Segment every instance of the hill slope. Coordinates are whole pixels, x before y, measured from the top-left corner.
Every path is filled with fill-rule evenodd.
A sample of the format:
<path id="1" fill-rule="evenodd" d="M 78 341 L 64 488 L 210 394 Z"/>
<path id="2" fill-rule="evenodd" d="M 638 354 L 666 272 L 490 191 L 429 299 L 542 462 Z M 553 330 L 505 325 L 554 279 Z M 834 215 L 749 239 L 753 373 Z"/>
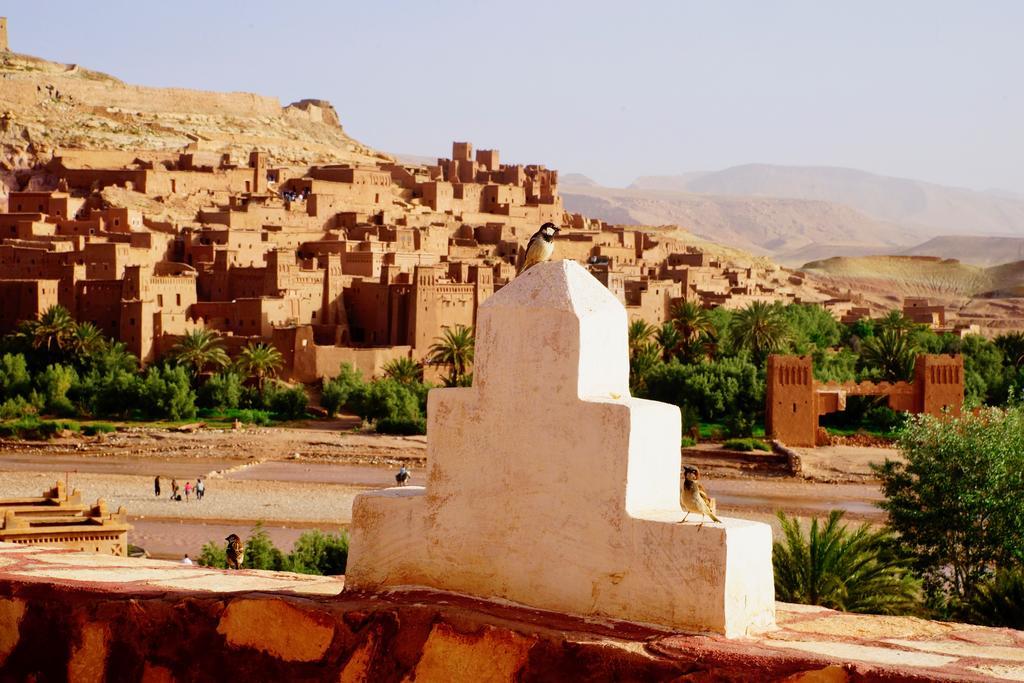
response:
<path id="1" fill-rule="evenodd" d="M 708 173 L 687 174 L 679 176 L 650 176 L 638 178 L 631 187 L 638 189 L 658 189 L 724 195 L 797 198 L 841 203 L 878 219 L 897 223 L 925 226 L 931 234 L 985 234 L 1024 235 L 1024 200 L 1011 195 L 976 191 L 933 184 L 915 180 L 883 176 L 848 168 L 782 166 L 763 164 L 748 164 Z"/>
<path id="2" fill-rule="evenodd" d="M 318 100 L 304 100 L 283 107 L 276 98 L 244 93 L 221 93 L 179 89 L 166 89 L 129 85 L 109 75 L 9 52 L 0 55 L 0 165 L 1 195 L 13 186 L 12 170 L 33 168 L 61 149 L 122 150 L 133 154 L 180 149 L 193 142 L 205 149 L 235 154 L 244 157 L 254 148 L 269 152 L 278 163 L 359 163 L 388 157 L 347 137 L 331 104 Z"/>

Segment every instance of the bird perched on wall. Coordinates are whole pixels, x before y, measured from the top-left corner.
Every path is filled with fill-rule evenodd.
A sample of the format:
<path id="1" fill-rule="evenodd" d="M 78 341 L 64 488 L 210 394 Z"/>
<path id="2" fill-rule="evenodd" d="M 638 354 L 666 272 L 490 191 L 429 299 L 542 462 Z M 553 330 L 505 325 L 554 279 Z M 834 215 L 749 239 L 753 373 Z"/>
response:
<path id="1" fill-rule="evenodd" d="M 553 236 L 561 230 L 552 223 L 546 221 L 537 232 L 533 234 L 528 242 L 523 259 L 517 271 L 517 275 L 521 274 L 534 265 L 538 263 L 550 260 L 554 249 Z"/>
<path id="2" fill-rule="evenodd" d="M 236 534 L 232 533 L 225 539 L 227 542 L 226 552 L 227 566 L 230 569 L 241 569 L 244 558 L 244 544 Z"/>
<path id="3" fill-rule="evenodd" d="M 685 522 L 689 512 L 699 513 L 704 517 L 709 517 L 715 522 L 721 522 L 714 513 L 714 504 L 699 481 L 700 475 L 698 468 L 694 466 L 684 466 L 684 480 L 683 491 L 680 499 L 682 506 L 686 509 L 686 513 L 680 523 Z M 699 527 L 704 524 L 703 518 Z"/>

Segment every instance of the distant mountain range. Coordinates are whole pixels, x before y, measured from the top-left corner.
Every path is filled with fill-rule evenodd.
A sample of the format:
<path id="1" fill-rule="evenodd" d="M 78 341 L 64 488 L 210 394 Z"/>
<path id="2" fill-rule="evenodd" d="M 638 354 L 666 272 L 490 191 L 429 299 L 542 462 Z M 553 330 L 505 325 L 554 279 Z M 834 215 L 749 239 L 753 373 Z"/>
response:
<path id="1" fill-rule="evenodd" d="M 628 188 L 606 188 L 579 174 L 561 175 L 562 192 L 567 208 L 615 222 L 645 224 L 676 223 L 704 237 L 768 255 L 791 266 L 831 256 L 857 256 L 873 254 L 936 255 L 985 266 L 1024 258 L 1024 198 L 1002 191 L 982 192 L 834 167 L 797 167 L 750 164 L 713 172 L 696 172 L 673 176 L 646 176 L 637 178 Z"/>

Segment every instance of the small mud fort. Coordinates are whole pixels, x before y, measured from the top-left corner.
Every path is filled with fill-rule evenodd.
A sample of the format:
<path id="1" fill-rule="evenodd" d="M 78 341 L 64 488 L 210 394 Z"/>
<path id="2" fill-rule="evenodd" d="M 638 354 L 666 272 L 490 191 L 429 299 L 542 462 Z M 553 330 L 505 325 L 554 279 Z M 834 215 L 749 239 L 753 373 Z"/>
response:
<path id="1" fill-rule="evenodd" d="M 870 396 L 884 398 L 889 408 L 897 412 L 924 413 L 936 416 L 961 414 L 964 397 L 963 357 L 959 355 L 939 354 L 921 354 L 915 360 L 913 382 L 869 382 L 824 383 L 814 380 L 811 356 L 770 355 L 767 366 L 765 428 L 768 435 L 790 446 L 814 447 L 819 437 L 818 418 L 825 414 L 845 410 L 847 396 Z"/>

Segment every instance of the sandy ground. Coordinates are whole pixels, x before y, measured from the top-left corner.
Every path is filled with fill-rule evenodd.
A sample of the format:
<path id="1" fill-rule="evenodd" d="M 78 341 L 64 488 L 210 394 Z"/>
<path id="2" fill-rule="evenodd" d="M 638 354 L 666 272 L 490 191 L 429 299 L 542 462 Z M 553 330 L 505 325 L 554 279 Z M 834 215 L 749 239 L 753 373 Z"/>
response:
<path id="1" fill-rule="evenodd" d="M 246 535 L 257 521 L 263 522 L 274 542 L 287 551 L 301 532 L 314 527 L 332 531 L 349 524 L 353 497 L 362 491 L 394 485 L 393 475 L 401 463 L 411 468 L 414 484 L 425 483 L 425 437 L 386 437 L 318 428 L 297 428 L 203 431 L 191 434 L 143 429 L 94 439 L 75 437 L 46 443 L 0 442 L 0 498 L 38 495 L 58 479 L 66 480 L 89 504 L 102 496 L 112 509 L 124 505 L 134 525 L 129 541 L 160 557 L 195 556 L 206 541 L 220 542 L 230 532 Z M 717 501 L 721 514 L 768 522 L 777 529 L 776 509 L 801 517 L 822 516 L 835 507 L 845 510 L 850 521 L 880 522 L 885 516 L 874 504 L 882 498 L 867 463 L 897 456 L 897 450 L 832 447 L 802 451 L 806 478 L 783 477 L 778 473 L 759 473 L 719 463 L 705 469 L 705 486 Z M 170 501 L 170 477 L 193 482 L 201 475 L 208 485 L 205 500 Z M 153 495 L 153 476 L 161 474 L 162 496 Z"/>

